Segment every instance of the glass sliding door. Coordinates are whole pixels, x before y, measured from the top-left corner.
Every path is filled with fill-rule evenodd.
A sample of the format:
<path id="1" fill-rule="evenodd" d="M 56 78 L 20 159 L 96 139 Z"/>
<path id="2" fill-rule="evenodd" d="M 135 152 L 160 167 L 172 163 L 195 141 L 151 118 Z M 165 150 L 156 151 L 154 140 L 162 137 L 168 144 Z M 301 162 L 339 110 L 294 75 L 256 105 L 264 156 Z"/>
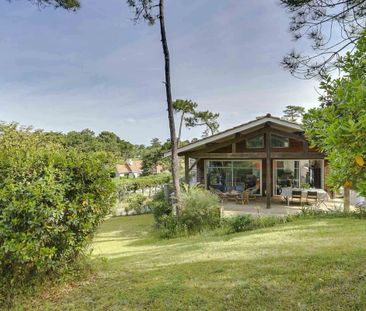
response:
<path id="1" fill-rule="evenodd" d="M 256 194 L 261 195 L 261 179 L 262 173 L 261 160 L 239 160 L 229 161 L 225 160 L 223 161 L 206 161 L 207 183 L 208 188 L 212 187 L 221 191 L 226 192 L 231 190 L 242 191 L 249 188 L 256 190 Z"/>
<path id="2" fill-rule="evenodd" d="M 227 161 L 209 161 L 209 164 L 207 172 L 207 183 L 209 188 L 210 186 L 223 192 L 225 192 L 227 188 L 228 187 L 232 186 L 232 163 Z"/>
<path id="3" fill-rule="evenodd" d="M 278 195 L 281 193 L 281 189 L 285 187 L 302 188 L 323 188 L 323 172 L 324 168 L 323 164 L 323 160 L 275 160 L 273 163 L 273 183 L 274 189 L 273 191 L 274 195 Z"/>

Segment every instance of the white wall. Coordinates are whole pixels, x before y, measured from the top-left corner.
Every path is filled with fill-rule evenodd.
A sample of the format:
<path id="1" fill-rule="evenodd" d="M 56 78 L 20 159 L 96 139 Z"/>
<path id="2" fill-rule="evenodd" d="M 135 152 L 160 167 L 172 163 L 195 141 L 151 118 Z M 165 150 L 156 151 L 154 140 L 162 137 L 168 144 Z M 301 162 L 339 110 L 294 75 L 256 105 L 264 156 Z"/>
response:
<path id="1" fill-rule="evenodd" d="M 355 205 L 359 203 L 366 202 L 366 198 L 363 197 L 359 195 L 356 191 L 352 190 L 350 192 L 350 201 L 351 205 Z"/>

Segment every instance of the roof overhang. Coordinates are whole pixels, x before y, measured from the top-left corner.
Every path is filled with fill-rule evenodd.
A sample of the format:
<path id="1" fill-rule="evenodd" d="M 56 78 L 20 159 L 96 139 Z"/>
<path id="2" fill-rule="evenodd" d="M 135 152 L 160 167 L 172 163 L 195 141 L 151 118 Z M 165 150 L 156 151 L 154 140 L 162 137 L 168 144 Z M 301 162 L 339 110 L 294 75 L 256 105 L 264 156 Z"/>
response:
<path id="1" fill-rule="evenodd" d="M 267 116 L 260 118 L 238 126 L 232 128 L 208 137 L 194 142 L 184 146 L 178 149 L 178 154 L 182 155 L 186 153 L 196 151 L 207 146 L 207 144 L 228 140 L 238 134 L 238 133 L 247 134 L 254 132 L 259 129 L 269 125 L 273 127 L 289 133 L 299 132 L 303 132 L 301 125 L 284 120 L 268 115 Z M 168 156 L 172 153 L 168 152 L 164 156 Z"/>

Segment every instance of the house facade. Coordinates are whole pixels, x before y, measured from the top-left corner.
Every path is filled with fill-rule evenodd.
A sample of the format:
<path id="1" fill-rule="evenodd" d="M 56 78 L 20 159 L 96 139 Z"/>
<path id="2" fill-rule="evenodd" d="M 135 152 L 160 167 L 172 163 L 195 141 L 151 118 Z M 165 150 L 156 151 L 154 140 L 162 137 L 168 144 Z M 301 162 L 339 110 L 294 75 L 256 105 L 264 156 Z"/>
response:
<path id="1" fill-rule="evenodd" d="M 231 190 L 242 191 L 246 189 L 255 187 L 257 196 L 266 196 L 268 208 L 271 203 L 271 197 L 280 195 L 282 188 L 286 187 L 303 188 L 301 187 L 325 188 L 325 179 L 328 169 L 324 154 L 309 147 L 308 141 L 305 139 L 303 130 L 300 125 L 277 118 L 268 114 L 254 120 L 190 144 L 178 149 L 178 154 L 185 157 L 185 179 L 189 182 L 191 171 L 195 168 L 197 182 L 203 185 L 208 189 L 218 189 L 223 192 Z"/>
<path id="2" fill-rule="evenodd" d="M 140 176 L 143 172 L 143 165 L 142 160 L 134 160 L 130 159 L 125 162 L 125 163 L 116 165 L 116 169 L 115 176 L 118 177 L 125 177 L 136 178 Z M 163 172 L 163 168 L 161 165 L 157 165 L 154 169 L 154 174 L 159 174 Z"/>
<path id="3" fill-rule="evenodd" d="M 140 160 L 134 160 L 130 159 L 125 162 L 125 163 L 116 165 L 116 177 L 127 177 L 134 178 L 139 177 L 142 173 L 142 161 Z"/>

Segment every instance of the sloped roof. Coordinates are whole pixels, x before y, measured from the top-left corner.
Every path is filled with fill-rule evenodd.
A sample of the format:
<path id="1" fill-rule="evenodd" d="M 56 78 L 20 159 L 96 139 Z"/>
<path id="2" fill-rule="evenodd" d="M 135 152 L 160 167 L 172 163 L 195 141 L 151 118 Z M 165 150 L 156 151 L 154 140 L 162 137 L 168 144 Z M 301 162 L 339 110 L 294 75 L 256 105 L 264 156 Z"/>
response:
<path id="1" fill-rule="evenodd" d="M 142 170 L 142 161 L 140 160 L 129 160 L 125 162 L 127 163 L 122 164 L 118 164 L 116 165 L 116 169 L 117 173 L 121 174 L 134 173 L 140 173 Z"/>
<path id="2" fill-rule="evenodd" d="M 205 145 L 205 144 L 215 142 L 224 139 L 241 132 L 253 130 L 258 127 L 258 128 L 264 126 L 268 121 L 272 124 L 280 126 L 281 128 L 285 128 L 291 132 L 304 132 L 300 124 L 281 119 L 282 118 L 272 116 L 270 113 L 266 115 L 261 117 L 257 117 L 256 119 L 240 125 L 234 127 L 213 135 L 196 141 L 182 147 L 178 149 L 178 153 L 182 153 L 190 151 Z M 166 153 L 166 155 L 170 155 L 170 153 Z"/>
<path id="3" fill-rule="evenodd" d="M 117 163 L 116 168 L 117 173 L 122 174 L 130 173 L 131 172 L 129 167 L 125 164 L 118 164 Z"/>
<path id="4" fill-rule="evenodd" d="M 131 172 L 141 172 L 142 170 L 142 161 L 140 160 L 130 160 L 132 161 L 127 161 L 126 165 L 128 166 Z"/>

